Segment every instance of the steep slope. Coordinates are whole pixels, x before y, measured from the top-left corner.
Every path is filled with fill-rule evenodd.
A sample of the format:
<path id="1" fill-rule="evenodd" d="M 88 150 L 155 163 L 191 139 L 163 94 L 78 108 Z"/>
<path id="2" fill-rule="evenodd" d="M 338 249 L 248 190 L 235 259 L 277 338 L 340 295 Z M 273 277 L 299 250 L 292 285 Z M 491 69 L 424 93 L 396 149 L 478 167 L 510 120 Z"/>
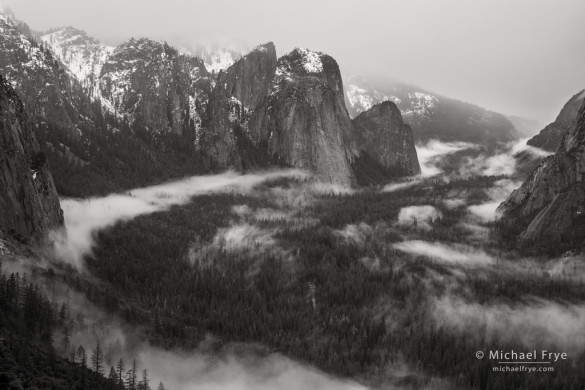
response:
<path id="1" fill-rule="evenodd" d="M 585 89 L 572 97 L 563 107 L 556 119 L 542 130 L 535 136 L 528 141 L 528 145 L 529 145 L 550 151 L 556 151 L 560 144 L 562 139 L 576 119 L 579 111 L 585 99 Z"/>
<path id="2" fill-rule="evenodd" d="M 69 77 L 65 68 L 53 57 L 52 53 L 38 45 L 27 26 L 0 11 L 0 50 L 2 54 L 0 58 L 0 71 L 20 95 L 27 107 L 28 114 L 37 119 L 47 131 L 48 126 L 52 127 L 51 131 L 58 132 L 64 137 L 74 142 L 81 142 L 84 135 L 92 132 L 95 127 L 91 103 L 87 98 L 80 85 Z"/>
<path id="3" fill-rule="evenodd" d="M 517 132 L 510 120 L 501 114 L 488 111 L 480 107 L 435 94 L 410 85 L 382 80 L 376 80 L 354 75 L 345 77 L 345 95 L 349 113 L 353 117 L 379 103 L 386 100 L 393 101 L 401 111 L 404 122 L 412 127 L 416 141 L 426 141 L 430 139 L 439 139 L 443 141 L 460 141 L 484 144 L 499 142 L 507 142 L 518 138 Z"/>
<path id="4" fill-rule="evenodd" d="M 361 153 L 365 153 L 394 176 L 409 176 L 419 174 L 420 168 L 414 143 L 413 133 L 409 126 L 404 124 L 399 110 L 393 102 L 387 101 L 376 105 L 354 118 L 352 122 L 355 142 Z"/>
<path id="5" fill-rule="evenodd" d="M 276 68 L 277 59 L 275 47 L 271 42 L 257 47 L 237 61 L 225 71 L 220 71 L 210 100 L 208 115 L 209 120 L 201 140 L 201 147 L 203 151 L 217 167 L 224 168 L 229 166 L 244 167 L 255 164 L 263 152 L 254 149 L 254 141 L 250 138 L 247 126 L 248 119 L 266 98 L 271 90 Z"/>
<path id="6" fill-rule="evenodd" d="M 81 119 L 88 122 L 88 129 L 72 124 L 78 138 L 75 143 L 67 137 L 56 137 L 52 128 L 40 133 L 51 158 L 65 160 L 55 164 L 59 188 L 69 195 L 84 195 L 71 190 L 73 177 L 92 187 L 110 190 L 128 186 L 129 181 L 137 185 L 182 174 L 233 167 L 243 170 L 277 164 L 303 168 L 318 173 L 323 180 L 345 185 L 356 183 L 350 164 L 367 162 L 368 169 L 375 165 L 389 176 L 414 173 L 417 168 L 404 159 L 412 150 L 397 151 L 405 156 L 388 156 L 381 149 L 364 161 L 356 145 L 351 122 L 344 103 L 343 85 L 337 64 L 331 57 L 300 49 L 278 60 L 273 43 L 259 46 L 216 75 L 208 73 L 202 60 L 182 54 L 167 44 L 145 39 L 132 39 L 113 49 L 104 45 L 81 30 L 66 26 L 40 36 L 49 50 L 40 50 L 50 59 L 69 88 L 61 88 L 65 102 L 78 101 L 91 108 L 84 113 L 76 106 L 65 111 L 72 117 L 71 122 Z M 378 126 L 360 132 L 381 134 L 382 122 L 371 121 L 367 126 Z M 396 133 L 407 129 L 390 117 L 386 124 Z M 21 91 L 24 97 L 34 102 L 30 95 L 35 87 Z M 46 118 L 44 106 L 38 122 L 54 123 Z M 18 61 L 14 57 L 7 66 Z M 36 44 L 30 36 L 31 46 Z"/>
<path id="7" fill-rule="evenodd" d="M 103 65 L 100 76 L 100 96 L 110 103 L 116 115 L 122 116 L 134 130 L 156 138 L 172 133 L 179 135 L 192 134 L 195 140 L 200 136 L 202 122 L 211 86 L 207 71 L 202 61 L 196 58 L 180 55 L 177 50 L 165 43 L 156 42 L 148 39 L 131 40 L 115 48 Z"/>
<path id="8" fill-rule="evenodd" d="M 0 46 L 3 54 L 0 58 L 0 68 L 21 98 L 34 123 L 36 136 L 51 165 L 56 187 L 61 194 L 76 197 L 96 195 L 149 184 L 175 177 L 204 172 L 208 170 L 196 149 L 211 83 L 201 62 L 194 58 L 176 55 L 176 51 L 163 44 L 144 44 L 144 52 L 127 53 L 124 49 L 107 56 L 102 67 L 93 52 L 102 46 L 84 33 L 68 28 L 45 35 L 46 41 L 40 45 L 25 24 L 15 21 L 13 17 L 0 13 Z M 87 57 L 83 48 L 85 44 L 89 44 Z M 100 68 L 100 79 L 93 80 Z M 80 64 L 84 64 L 82 72 L 78 72 Z"/>
<path id="9" fill-rule="evenodd" d="M 77 29 L 73 27 L 65 27 L 42 34 L 40 38 L 42 43 L 50 47 L 52 51 L 62 63 L 66 65 L 71 72 L 90 93 L 93 97 L 99 97 L 99 79 L 101 70 L 109 55 L 113 52 L 114 48 L 104 45 L 96 39 L 88 35 L 85 31 Z"/>
<path id="10" fill-rule="evenodd" d="M 270 94 L 262 106 L 249 120 L 248 127 L 251 138 L 259 142 L 265 140 L 269 157 L 278 164 L 300 168 L 316 173 L 323 180 L 333 183 L 348 186 L 354 183 L 355 179 L 350 166 L 350 161 L 355 151 L 352 141 L 352 125 L 344 103 L 343 85 L 338 65 L 333 58 L 324 54 L 298 48 L 279 59 Z"/>
<path id="11" fill-rule="evenodd" d="M 63 217 L 57 193 L 50 173 L 47 166 L 46 156 L 41 152 L 30 123 L 24 112 L 23 104 L 5 78 L 0 75 L 0 235 L 6 235 L 21 239 L 39 239 L 50 229 L 63 224 Z"/>
<path id="12" fill-rule="evenodd" d="M 554 253 L 581 244 L 585 234 L 585 104 L 582 104 L 576 119 L 562 139 L 556 154 L 543 160 L 519 189 L 515 190 L 505 202 L 497 209 L 501 213 L 500 224 L 506 237 L 518 238 L 523 246 L 532 245 L 536 248 L 544 245 Z"/>

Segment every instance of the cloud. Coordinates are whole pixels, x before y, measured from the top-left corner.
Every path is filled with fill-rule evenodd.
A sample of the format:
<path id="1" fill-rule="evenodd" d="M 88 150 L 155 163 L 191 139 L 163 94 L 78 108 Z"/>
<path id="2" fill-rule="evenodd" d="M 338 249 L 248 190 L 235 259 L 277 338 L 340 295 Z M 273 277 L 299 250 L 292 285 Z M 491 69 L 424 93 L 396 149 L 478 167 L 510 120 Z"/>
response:
<path id="1" fill-rule="evenodd" d="M 365 390 L 365 387 L 349 380 L 338 379 L 310 366 L 297 362 L 277 353 L 266 354 L 266 349 L 261 346 L 249 344 L 226 344 L 218 352 L 215 344 L 208 348 L 210 341 L 214 343 L 213 337 L 209 336 L 194 351 L 174 350 L 165 350 L 149 344 L 144 338 L 147 333 L 142 332 L 140 328 L 126 324 L 117 316 L 102 310 L 80 293 L 63 282 L 64 278 L 46 277 L 47 273 L 38 270 L 52 268 L 58 274 L 63 271 L 45 262 L 39 263 L 36 258 L 23 257 L 15 261 L 2 262 L 5 271 L 31 275 L 44 293 L 59 307 L 67 301 L 70 312 L 72 327 L 68 346 L 65 350 L 62 342 L 63 334 L 54 334 L 54 344 L 57 352 L 68 358 L 70 347 L 84 346 L 88 360 L 99 340 L 105 358 L 104 363 L 106 374 L 122 357 L 128 370 L 136 357 L 139 379 L 144 368 L 148 370 L 151 388 L 156 389 L 160 381 L 168 388 L 174 390 L 260 390 L 265 389 L 302 390 L 307 389 L 340 390 Z"/>
<path id="2" fill-rule="evenodd" d="M 516 166 L 517 162 L 516 157 L 517 153 L 525 152 L 529 153 L 538 158 L 545 157 L 553 153 L 527 145 L 528 137 L 517 141 L 514 141 L 500 147 L 495 154 L 487 155 L 484 152 L 476 156 L 469 156 L 464 159 L 462 165 L 458 170 L 458 174 L 469 176 L 473 175 L 496 176 L 501 175 L 510 176 L 516 174 Z"/>
<path id="3" fill-rule="evenodd" d="M 463 206 L 467 204 L 467 200 L 460 198 L 451 198 L 449 199 L 445 199 L 444 198 L 443 203 L 446 207 L 450 209 L 454 209 L 458 207 Z"/>
<path id="4" fill-rule="evenodd" d="M 475 148 L 478 146 L 473 144 L 464 142 L 444 142 L 437 140 L 431 140 L 424 144 L 416 147 L 418 157 L 421 168 L 421 175 L 427 177 L 437 175 L 444 172 L 436 165 L 446 156 L 462 150 Z"/>
<path id="5" fill-rule="evenodd" d="M 303 172 L 295 170 L 283 170 L 262 173 L 241 175 L 231 172 L 215 175 L 192 177 L 159 185 L 132 190 L 122 194 L 114 194 L 99 198 L 92 198 L 84 200 L 70 199 L 63 199 L 61 204 L 64 211 L 65 229 L 51 232 L 50 237 L 54 243 L 53 246 L 56 256 L 80 269 L 82 269 L 82 257 L 90 253 L 94 242 L 93 234 L 99 230 L 138 216 L 166 209 L 173 205 L 185 204 L 194 196 L 208 193 L 227 192 L 248 192 L 255 186 L 268 180 L 284 177 L 307 177 Z"/>
<path id="6" fill-rule="evenodd" d="M 353 382 L 333 378 L 317 370 L 293 361 L 278 354 L 272 354 L 265 357 L 259 357 L 251 355 L 240 357 L 233 355 L 229 355 L 222 357 L 211 357 L 205 354 L 170 352 L 154 348 L 143 348 L 138 355 L 138 359 L 143 367 L 149 367 L 149 374 L 153 383 L 157 385 L 161 381 L 169 388 L 175 390 L 268 390 L 276 389 L 287 390 L 321 389 L 326 390 L 365 390 L 365 387 Z"/>
<path id="7" fill-rule="evenodd" d="M 518 304 L 512 305 L 502 304 L 482 305 L 478 303 L 470 303 L 454 297 L 445 297 L 441 299 L 434 300 L 434 318 L 440 323 L 448 326 L 459 332 L 474 332 L 480 329 L 485 330 L 487 338 L 496 337 L 509 341 L 518 341 L 530 348 L 553 345 L 563 348 L 563 352 L 582 352 L 585 348 L 585 306 L 556 303 L 550 301 L 535 299 L 526 304 Z"/>
<path id="8" fill-rule="evenodd" d="M 484 203 L 476 205 L 472 205 L 468 207 L 468 211 L 473 215 L 478 222 L 488 222 L 493 221 L 497 218 L 496 210 L 501 203 L 506 200 L 510 193 L 521 185 L 521 182 L 508 179 L 502 179 L 497 181 L 496 181 L 492 187 L 486 191 L 486 193 L 490 200 Z"/>
<path id="9" fill-rule="evenodd" d="M 420 240 L 413 240 L 409 241 L 405 241 L 393 244 L 393 248 L 417 256 L 422 256 L 427 257 L 445 264 L 456 264 L 472 266 L 479 266 L 492 264 L 496 261 L 490 256 L 484 252 L 468 246 L 460 244 L 453 244 L 449 245 L 441 243 L 432 243 Z"/>
<path id="10" fill-rule="evenodd" d="M 220 229 L 219 230 L 213 240 L 213 245 L 228 251 L 236 251 L 249 248 L 266 248 L 275 246 L 276 243 L 272 237 L 272 232 L 248 224 L 242 224 Z"/>
<path id="11" fill-rule="evenodd" d="M 405 207 L 400 209 L 398 217 L 398 224 L 401 225 L 413 226 L 415 223 L 417 227 L 426 229 L 430 229 L 431 227 L 428 221 L 442 216 L 441 212 L 434 207 L 429 205 L 425 205 L 423 206 L 411 206 Z"/>
<path id="12" fill-rule="evenodd" d="M 388 192 L 393 192 L 409 188 L 422 182 L 427 178 L 434 177 L 444 172 L 439 166 L 442 160 L 448 155 L 463 150 L 477 147 L 477 145 L 464 142 L 444 142 L 437 140 L 430 140 L 425 144 L 416 145 L 417 154 L 421 170 L 421 175 L 408 178 L 404 182 L 392 183 L 385 186 L 381 191 Z"/>
<path id="13" fill-rule="evenodd" d="M 365 223 L 361 223 L 359 224 L 349 224 L 345 226 L 343 230 L 336 230 L 335 232 L 346 240 L 358 244 L 362 244 L 366 241 L 367 237 L 371 235 L 373 230 L 372 227 Z"/>
<path id="14" fill-rule="evenodd" d="M 248 205 L 238 205 L 232 207 L 232 211 L 239 216 L 247 220 L 260 221 L 260 222 L 275 221 L 281 221 L 288 218 L 290 215 L 290 213 L 284 212 L 276 209 L 270 208 L 260 208 L 256 210 L 251 209 Z"/>
<path id="15" fill-rule="evenodd" d="M 410 179 L 409 181 L 397 183 L 391 183 L 385 186 L 382 190 L 384 192 L 393 192 L 409 188 L 422 182 L 422 180 L 420 179 Z"/>

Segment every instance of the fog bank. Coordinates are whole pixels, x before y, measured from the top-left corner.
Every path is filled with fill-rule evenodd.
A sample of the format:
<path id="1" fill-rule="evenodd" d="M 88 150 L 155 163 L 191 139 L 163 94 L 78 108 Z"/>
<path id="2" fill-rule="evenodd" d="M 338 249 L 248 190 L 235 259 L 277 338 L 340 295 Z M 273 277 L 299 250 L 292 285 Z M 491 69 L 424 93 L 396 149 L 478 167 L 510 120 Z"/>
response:
<path id="1" fill-rule="evenodd" d="M 64 199 L 61 203 L 64 213 L 65 229 L 51 232 L 50 237 L 54 244 L 54 250 L 57 257 L 81 269 L 83 256 L 89 254 L 94 244 L 93 234 L 97 231 L 113 225 L 118 222 L 128 220 L 138 216 L 164 210 L 174 205 L 186 204 L 193 196 L 211 193 L 228 192 L 248 192 L 255 186 L 268 180 L 286 177 L 307 177 L 306 173 L 296 170 L 283 170 L 261 173 L 241 175 L 231 172 L 216 175 L 202 176 L 197 176 L 149 187 L 135 189 L 122 194 L 114 194 L 99 198 L 80 199 Z"/>

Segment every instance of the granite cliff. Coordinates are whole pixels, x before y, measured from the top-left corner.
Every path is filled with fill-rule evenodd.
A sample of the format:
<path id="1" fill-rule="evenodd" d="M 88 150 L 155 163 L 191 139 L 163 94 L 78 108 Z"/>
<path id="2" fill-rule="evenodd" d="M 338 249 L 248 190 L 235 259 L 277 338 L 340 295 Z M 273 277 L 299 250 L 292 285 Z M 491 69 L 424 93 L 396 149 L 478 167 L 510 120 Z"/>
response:
<path id="1" fill-rule="evenodd" d="M 575 120 L 564 136 L 555 154 L 541 161 L 520 188 L 515 190 L 510 196 L 497 210 L 501 215 L 498 223 L 508 238 L 517 239 L 522 246 L 546 247 L 552 251 L 559 251 L 579 246 L 585 237 L 585 159 L 585 104 L 582 104 Z"/>
<path id="2" fill-rule="evenodd" d="M 46 157 L 41 151 L 30 123 L 24 111 L 24 106 L 8 82 L 0 75 L 0 230 L 0 235 L 26 241 L 30 239 L 40 239 L 49 229 L 57 227 L 63 223 L 63 215 L 52 177 L 48 169 Z"/>
<path id="3" fill-rule="evenodd" d="M 528 145 L 547 150 L 552 152 L 556 151 L 564 136 L 574 122 L 585 99 L 585 89 L 572 97 L 563 107 L 556 119 L 527 142 Z"/>

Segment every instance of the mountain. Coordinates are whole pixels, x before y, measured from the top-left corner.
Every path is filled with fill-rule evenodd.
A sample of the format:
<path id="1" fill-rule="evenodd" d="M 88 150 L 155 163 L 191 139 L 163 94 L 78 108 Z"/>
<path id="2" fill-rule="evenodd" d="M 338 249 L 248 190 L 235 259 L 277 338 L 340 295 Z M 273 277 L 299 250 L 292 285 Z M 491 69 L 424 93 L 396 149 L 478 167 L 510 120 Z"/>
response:
<path id="1" fill-rule="evenodd" d="M 39 122 L 47 128 L 36 131 L 53 167 L 58 190 L 65 195 L 82 196 L 119 190 L 187 174 L 221 170 L 232 167 L 241 170 L 279 165 L 302 168 L 316 173 L 322 180 L 345 185 L 356 184 L 356 166 L 383 181 L 398 175 L 409 175 L 419 170 L 409 130 L 394 110 L 373 111 L 357 122 L 360 130 L 356 133 L 345 105 L 341 75 L 335 59 L 321 53 L 298 49 L 278 59 L 273 43 L 259 46 L 217 74 L 209 73 L 202 59 L 180 52 L 166 43 L 143 38 L 129 40 L 114 48 L 104 45 L 84 32 L 72 27 L 59 28 L 39 35 L 41 42 L 6 18 L 12 36 L 2 45 L 21 54 L 7 58 L 0 70 L 8 71 L 32 63 L 31 57 L 39 57 L 34 77 L 21 77 L 27 73 L 20 70 L 7 75 Z M 54 97 L 37 100 L 38 91 L 50 90 L 50 85 L 56 85 Z M 367 139 L 379 136 L 384 139 L 376 151 Z"/>
<path id="2" fill-rule="evenodd" d="M 63 214 L 60 207 L 58 195 L 48 168 L 46 157 L 41 151 L 30 122 L 24 111 L 24 106 L 13 89 L 4 77 L 0 76 L 0 209 L 2 217 L 0 221 L 0 234 L 22 240 L 39 239 L 50 229 L 60 226 L 63 222 Z"/>
<path id="3" fill-rule="evenodd" d="M 202 61 L 194 57 L 180 55 L 178 51 L 167 44 L 146 39 L 132 39 L 115 48 L 107 58 L 101 70 L 99 84 L 101 98 L 110 103 L 116 115 L 122 116 L 135 131 L 142 132 L 158 140 L 171 133 L 178 135 L 191 135 L 195 144 L 201 133 L 201 123 L 205 113 L 211 87 L 209 75 Z"/>
<path id="4" fill-rule="evenodd" d="M 61 195 L 80 197 L 107 193 L 163 181 L 170 178 L 208 171 L 197 150 L 197 141 L 211 83 L 201 61 L 191 57 L 182 56 L 165 44 L 139 41 L 127 42 L 115 50 L 108 49 L 79 30 L 67 28 L 39 35 L 45 41 L 39 42 L 26 25 L 7 14 L 0 12 L 0 48 L 3 54 L 0 58 L 0 70 L 15 89 L 35 126 L 36 137 L 51 166 L 56 187 Z M 112 52 L 103 58 L 95 53 Z M 150 71 L 160 73 L 151 78 Z M 160 56 L 156 58 L 148 57 L 155 54 Z"/>
<path id="5" fill-rule="evenodd" d="M 279 58 L 270 94 L 264 103 L 249 120 L 248 127 L 252 139 L 263 140 L 267 143 L 268 154 L 272 160 L 279 164 L 308 170 L 315 173 L 322 179 L 328 182 L 348 186 L 354 183 L 355 179 L 350 164 L 352 149 L 352 124 L 344 103 L 342 80 L 338 65 L 333 58 L 322 53 L 297 48 L 287 55 Z"/>
<path id="6" fill-rule="evenodd" d="M 113 52 L 114 48 L 103 44 L 96 39 L 88 35 L 85 31 L 77 29 L 73 27 L 64 27 L 40 35 L 40 41 L 45 45 L 51 48 L 55 56 L 64 64 L 66 64 L 69 70 L 73 75 L 85 88 L 89 89 L 92 96 L 99 96 L 95 94 L 99 91 L 99 79 L 102 68 L 108 56 Z"/>
<path id="7" fill-rule="evenodd" d="M 518 240 L 523 247 L 531 246 L 536 250 L 542 248 L 557 252 L 582 245 L 585 234 L 585 178 L 583 174 L 585 170 L 585 104 L 581 104 L 576 120 L 562 138 L 556 153 L 541 162 L 519 189 L 515 190 L 510 196 L 497 210 L 501 215 L 499 223 L 506 237 Z"/>
<path id="8" fill-rule="evenodd" d="M 271 91 L 272 83 L 276 70 L 277 56 L 273 43 L 268 43 L 257 47 L 237 61 L 227 69 L 219 72 L 210 100 L 208 116 L 209 120 L 201 141 L 201 148 L 209 157 L 212 163 L 221 168 L 232 166 L 240 168 L 255 165 L 253 153 L 257 156 L 263 153 L 252 146 L 259 141 L 250 138 L 247 122 L 251 115 L 264 101 Z M 247 145 L 251 147 L 250 153 L 247 153 Z"/>
<path id="9" fill-rule="evenodd" d="M 383 167 L 394 176 L 412 176 L 421 172 L 415 147 L 413 134 L 411 128 L 403 122 L 401 114 L 395 103 L 389 101 L 385 101 L 363 112 L 352 120 L 354 137 L 357 148 Z"/>
<path id="10" fill-rule="evenodd" d="M 20 22 L 16 21 L 6 14 L 0 12 L 0 49 L 3 54 L 0 58 L 0 71 L 20 95 L 31 117 L 37 117 L 45 129 L 50 125 L 65 138 L 75 141 L 80 141 L 84 134 L 91 132 L 95 126 L 92 122 L 93 115 L 90 101 L 85 95 L 81 86 L 68 76 L 68 72 L 52 54 L 36 42 L 28 26 Z"/>
<path id="11" fill-rule="evenodd" d="M 435 94 L 413 86 L 384 80 L 369 79 L 362 76 L 354 75 L 345 77 L 345 94 L 347 105 L 350 115 L 354 117 L 376 104 L 386 100 L 393 101 L 401 111 L 404 122 L 411 126 L 416 141 L 426 141 L 430 139 L 438 139 L 444 141 L 460 141 L 484 144 L 499 142 L 507 142 L 518 139 L 518 134 L 511 121 L 503 115 L 486 110 L 480 107 Z"/>
<path id="12" fill-rule="evenodd" d="M 172 132 L 181 134 L 191 126 L 190 132 L 200 132 L 201 124 L 211 87 L 211 82 L 203 61 L 191 56 L 183 55 L 167 44 L 146 39 L 128 41 L 115 48 L 104 45 L 83 31 L 72 27 L 64 27 L 41 35 L 41 41 L 51 49 L 72 74 L 89 92 L 93 98 L 99 99 L 108 112 L 139 126 L 145 126 L 159 133 Z"/>
<path id="13" fill-rule="evenodd" d="M 579 111 L 585 99 L 585 89 L 572 97 L 563 107 L 555 121 L 548 125 L 535 136 L 527 142 L 529 145 L 550 151 L 556 151 L 560 144 L 562 139 L 577 117 Z"/>

